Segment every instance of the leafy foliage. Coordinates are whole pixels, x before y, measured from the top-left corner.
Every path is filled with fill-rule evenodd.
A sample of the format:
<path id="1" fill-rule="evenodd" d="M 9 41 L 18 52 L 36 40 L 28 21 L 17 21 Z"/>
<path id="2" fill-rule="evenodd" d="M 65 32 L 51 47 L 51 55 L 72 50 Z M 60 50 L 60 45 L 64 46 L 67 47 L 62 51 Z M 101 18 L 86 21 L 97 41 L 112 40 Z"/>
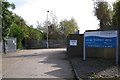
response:
<path id="1" fill-rule="evenodd" d="M 23 45 L 22 42 L 26 41 L 27 40 L 39 40 L 46 39 L 47 30 L 49 35 L 49 39 L 56 39 L 54 40 L 60 39 L 64 39 L 66 38 L 68 34 L 70 34 L 74 32 L 78 29 L 77 23 L 76 23 L 75 19 L 72 18 L 71 20 L 64 20 L 59 23 L 61 24 L 57 24 L 57 18 L 52 12 L 51 15 L 51 20 L 46 22 L 45 22 L 43 27 L 40 26 L 42 25 L 38 25 L 38 28 L 36 29 L 32 27 L 34 26 L 28 26 L 22 17 L 19 16 L 15 14 L 11 11 L 8 8 L 12 7 L 10 8 L 15 9 L 15 5 L 13 4 L 8 3 L 10 2 L 4 1 L 2 7 L 3 11 L 2 18 L 2 24 L 3 26 L 2 29 L 3 30 L 2 37 L 3 35 L 4 39 L 10 37 L 16 37 L 17 39 L 17 48 L 20 48 L 21 49 Z M 41 29 L 42 27 L 42 31 Z M 47 29 L 48 27 L 48 31 Z"/>
<path id="2" fill-rule="evenodd" d="M 66 19 L 62 21 L 58 24 L 57 23 L 53 23 L 49 21 L 46 23 L 46 21 L 43 27 L 40 26 L 42 25 L 38 25 L 37 29 L 43 32 L 44 34 L 44 39 L 46 39 L 47 38 L 46 34 L 47 36 L 47 26 L 48 28 L 48 38 L 50 39 L 58 40 L 59 39 L 65 39 L 68 35 L 73 33 L 78 30 L 78 26 L 74 18 L 71 18 L 71 20 L 66 20 Z"/>
<path id="3" fill-rule="evenodd" d="M 29 27 L 29 35 L 30 39 L 37 40 L 42 40 L 43 36 L 42 32 L 38 30 L 31 27 Z"/>
<path id="4" fill-rule="evenodd" d="M 74 33 L 77 29 L 78 31 L 78 26 L 74 18 L 71 18 L 71 20 L 65 20 L 67 19 L 60 21 L 58 24 L 58 21 L 56 20 L 58 20 L 56 15 L 55 15 L 53 11 L 50 11 L 50 13 L 49 20 L 44 22 L 42 26 L 39 22 L 37 22 L 38 24 L 37 29 L 43 32 L 44 34 L 44 39 L 47 39 L 47 31 L 48 33 L 48 39 L 52 39 L 56 40 L 60 39 L 64 39 L 69 35 L 67 34 L 71 34 Z"/>
<path id="5" fill-rule="evenodd" d="M 25 39 L 26 40 L 30 39 L 29 40 L 31 39 L 36 40 L 41 40 L 42 38 L 42 33 L 36 29 L 35 29 L 32 27 L 27 26 L 24 20 L 22 20 L 24 19 L 20 17 L 15 14 L 14 16 L 13 14 L 14 20 L 10 28 L 10 37 L 16 37 L 17 39 L 17 45 L 18 43 L 17 48 L 20 48 L 21 49 L 23 45 L 22 46 L 22 41 Z"/>
<path id="6" fill-rule="evenodd" d="M 8 8 L 12 7 L 10 8 L 15 9 L 15 5 L 13 4 L 8 3 L 10 2 L 5 1 L 3 2 L 2 3 L 2 12 L 3 10 L 2 15 L 2 27 L 3 25 L 2 30 L 3 33 L 2 33 L 4 45 L 5 47 L 5 39 L 9 37 L 16 37 L 17 39 L 17 48 L 20 48 L 21 49 L 23 45 L 22 44 L 23 39 L 30 39 L 41 40 L 42 38 L 42 32 L 38 31 L 38 30 L 31 27 L 27 25 L 23 18 L 15 14 L 13 14 L 13 12 L 8 9 Z M 5 48 L 4 46 L 4 50 L 5 52 Z"/>
<path id="7" fill-rule="evenodd" d="M 8 38 L 10 31 L 10 27 L 12 23 L 12 19 L 13 21 L 12 17 L 13 19 L 12 12 L 7 9 L 11 7 L 13 10 L 15 7 L 15 5 L 13 4 L 8 3 L 10 2 L 5 1 L 3 2 L 2 3 L 2 35 L 3 39 L 2 37 L 3 41 L 3 50 L 5 54 L 6 52 L 5 53 L 6 49 L 5 46 L 6 38 Z"/>
<path id="8" fill-rule="evenodd" d="M 7 9 L 10 7 L 13 9 L 15 9 L 15 5 L 13 4 L 9 4 L 11 3 L 4 1 L 6 2 L 2 2 L 2 12 L 3 10 L 2 15 L 2 30 L 3 34 L 2 32 L 3 38 L 8 37 L 8 36 L 10 32 L 10 30 L 9 29 L 12 23 L 13 18 L 12 13 L 12 12 Z"/>
<path id="9" fill-rule="evenodd" d="M 0 43 L 2 40 L 2 1 L 0 1 Z"/>
<path id="10" fill-rule="evenodd" d="M 113 15 L 112 22 L 113 20 L 113 25 L 118 26 L 120 26 L 120 1 L 116 1 L 113 5 Z"/>
<path id="11" fill-rule="evenodd" d="M 63 38 L 66 38 L 68 35 L 73 33 L 78 30 L 78 26 L 74 18 L 70 19 L 72 20 L 66 20 L 66 19 L 60 22 L 60 29 L 62 35 L 63 33 Z"/>
<path id="12" fill-rule="evenodd" d="M 60 39 L 60 33 L 59 35 L 60 32 L 58 28 L 58 25 L 52 24 L 49 26 L 48 27 L 48 33 L 49 39 L 52 39 L 56 40 Z"/>
<path id="13" fill-rule="evenodd" d="M 17 39 L 17 48 L 21 48 L 20 49 L 22 48 L 22 43 L 21 42 L 23 39 L 24 35 L 21 28 L 17 25 L 17 24 L 13 23 L 10 28 L 10 36 L 12 37 L 16 37 Z"/>
<path id="14" fill-rule="evenodd" d="M 101 30 L 107 26 L 110 26 L 112 22 L 112 11 L 110 5 L 109 6 L 108 2 L 102 1 L 101 2 L 97 1 L 99 2 L 94 2 L 94 7 L 95 11 L 94 9 L 94 14 L 100 22 L 100 28 Z"/>

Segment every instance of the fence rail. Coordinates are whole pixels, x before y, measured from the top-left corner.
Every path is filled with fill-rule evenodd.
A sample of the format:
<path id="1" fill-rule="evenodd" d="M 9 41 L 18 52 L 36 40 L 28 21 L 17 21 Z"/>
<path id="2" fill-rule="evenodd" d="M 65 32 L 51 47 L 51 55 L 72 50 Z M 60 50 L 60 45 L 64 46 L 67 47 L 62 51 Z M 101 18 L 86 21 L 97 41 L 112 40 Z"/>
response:
<path id="1" fill-rule="evenodd" d="M 25 41 L 24 45 L 24 49 L 36 49 L 43 48 L 47 48 L 47 43 L 47 41 L 45 40 L 40 41 L 36 40 L 29 40 Z M 48 42 L 49 46 L 48 47 L 51 48 L 62 48 L 66 47 L 66 40 L 49 40 Z"/>

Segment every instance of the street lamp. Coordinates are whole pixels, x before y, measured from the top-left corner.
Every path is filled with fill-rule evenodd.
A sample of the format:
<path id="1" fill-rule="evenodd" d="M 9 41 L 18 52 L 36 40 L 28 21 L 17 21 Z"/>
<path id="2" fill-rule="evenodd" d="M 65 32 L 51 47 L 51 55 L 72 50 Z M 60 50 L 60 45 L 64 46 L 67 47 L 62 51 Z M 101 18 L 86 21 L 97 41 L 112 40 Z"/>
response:
<path id="1" fill-rule="evenodd" d="M 47 12 L 47 48 L 49 48 L 48 39 L 48 25 L 49 27 L 48 22 L 48 17 L 49 9 Z"/>

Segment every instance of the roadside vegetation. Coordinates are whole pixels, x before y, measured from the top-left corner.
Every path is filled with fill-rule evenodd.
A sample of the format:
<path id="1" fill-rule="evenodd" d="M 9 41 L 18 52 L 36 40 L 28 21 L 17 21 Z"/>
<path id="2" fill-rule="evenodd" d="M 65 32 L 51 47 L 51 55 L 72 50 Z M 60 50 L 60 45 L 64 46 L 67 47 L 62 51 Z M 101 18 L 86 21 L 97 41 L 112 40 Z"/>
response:
<path id="1" fill-rule="evenodd" d="M 5 0 L 3 1 L 2 2 L 2 16 L 1 14 L 2 18 L 2 32 L 4 51 L 5 53 L 5 47 L 6 39 L 10 37 L 14 37 L 17 38 L 17 47 L 18 49 L 22 49 L 23 45 L 22 42 L 26 40 L 46 40 L 47 28 L 48 26 L 49 38 L 49 39 L 53 39 L 56 40 L 60 39 L 64 39 L 68 36 L 66 35 L 73 33 L 77 30 L 78 30 L 78 26 L 74 18 L 71 18 L 71 20 L 66 20 L 66 19 L 62 21 L 59 23 L 58 24 L 56 19 L 55 21 L 55 17 L 52 17 L 52 21 L 48 21 L 48 22 L 45 21 L 43 26 L 40 25 L 38 21 L 38 25 L 35 29 L 32 25 L 27 25 L 25 20 L 20 16 L 16 14 L 11 11 L 10 12 L 10 8 L 14 10 L 15 8 L 15 4 L 13 3 L 11 3 Z"/>
<path id="2" fill-rule="evenodd" d="M 17 47 L 18 49 L 22 49 L 23 45 L 22 42 L 25 40 L 31 40 L 29 39 L 36 40 L 46 40 L 47 36 L 46 37 L 47 31 L 47 26 L 48 28 L 49 39 L 59 40 L 60 39 L 64 39 L 69 35 L 67 34 L 71 34 L 78 30 L 78 26 L 76 20 L 73 18 L 72 18 L 69 20 L 65 19 L 61 21 L 58 23 L 56 15 L 52 13 L 51 17 L 51 21 L 45 21 L 42 25 L 38 22 L 37 22 L 38 24 L 35 29 L 32 25 L 27 25 L 26 21 L 20 16 L 16 14 L 9 10 L 10 8 L 14 10 L 15 8 L 15 4 L 13 3 L 11 3 L 5 0 L 4 0 L 0 3 L 2 3 L 2 12 L 0 16 L 1 16 L 2 24 L 2 37 L 4 49 L 4 53 L 5 51 L 5 43 L 7 38 L 12 37 L 16 37 L 17 39 Z M 111 6 L 106 1 L 98 2 L 98 0 L 92 2 L 94 2 L 94 15 L 96 16 L 100 23 L 99 24 L 99 29 L 101 29 L 101 30 L 106 27 L 110 27 L 118 26 L 116 27 L 120 28 L 120 14 L 119 16 L 120 8 L 120 1 L 118 0 Z"/>
<path id="3" fill-rule="evenodd" d="M 107 2 L 104 0 L 100 2 L 99 0 L 95 0 L 94 3 L 94 14 L 97 18 L 99 21 L 99 29 L 102 30 L 106 27 L 116 27 L 120 28 L 120 22 L 119 24 L 120 20 L 120 14 L 119 16 L 120 10 L 120 1 L 118 0 L 115 1 L 112 5 L 112 6 Z"/>

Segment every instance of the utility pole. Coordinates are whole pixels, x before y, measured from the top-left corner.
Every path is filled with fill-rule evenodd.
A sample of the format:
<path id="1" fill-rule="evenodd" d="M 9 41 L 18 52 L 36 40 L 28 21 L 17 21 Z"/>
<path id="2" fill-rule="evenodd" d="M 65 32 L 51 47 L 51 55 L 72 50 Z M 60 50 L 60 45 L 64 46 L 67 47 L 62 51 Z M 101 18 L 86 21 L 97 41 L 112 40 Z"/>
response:
<path id="1" fill-rule="evenodd" d="M 48 32 L 49 34 L 48 29 L 48 25 L 49 27 L 48 23 L 48 19 L 49 9 L 47 12 L 47 48 L 49 48 L 48 37 Z"/>

